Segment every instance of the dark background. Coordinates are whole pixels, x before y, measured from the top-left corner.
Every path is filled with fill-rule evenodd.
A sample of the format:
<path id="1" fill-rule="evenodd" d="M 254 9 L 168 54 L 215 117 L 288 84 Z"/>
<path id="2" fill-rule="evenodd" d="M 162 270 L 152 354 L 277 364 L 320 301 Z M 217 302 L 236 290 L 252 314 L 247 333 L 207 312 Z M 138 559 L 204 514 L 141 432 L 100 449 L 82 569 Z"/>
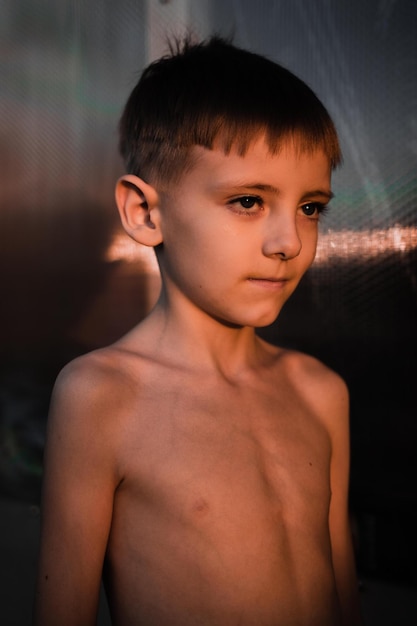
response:
<path id="1" fill-rule="evenodd" d="M 123 169 L 117 153 L 117 121 L 124 103 L 143 65 L 165 51 L 165 34 L 179 34 L 188 28 L 203 36 L 213 31 L 234 36 L 235 43 L 275 59 L 302 77 L 325 102 L 339 129 L 345 164 L 334 176 L 335 198 L 330 212 L 323 220 L 318 259 L 274 326 L 261 332 L 271 340 L 313 353 L 345 377 L 350 389 L 352 409 L 351 504 L 359 570 L 362 579 L 411 591 L 416 608 L 417 562 L 417 428 L 416 424 L 417 320 L 417 4 L 412 0 L 260 0 L 148 0 L 93 0 L 87 3 L 74 0 L 3 0 L 0 6 L 0 476 L 2 563 L 6 595 L 18 588 L 31 585 L 35 562 L 45 426 L 51 389 L 59 369 L 74 356 L 114 340 L 143 317 L 157 295 L 158 278 L 153 260 L 137 251 L 120 232 L 113 200 L 113 186 Z M 8 625 L 22 623 L 16 609 L 5 617 Z"/>

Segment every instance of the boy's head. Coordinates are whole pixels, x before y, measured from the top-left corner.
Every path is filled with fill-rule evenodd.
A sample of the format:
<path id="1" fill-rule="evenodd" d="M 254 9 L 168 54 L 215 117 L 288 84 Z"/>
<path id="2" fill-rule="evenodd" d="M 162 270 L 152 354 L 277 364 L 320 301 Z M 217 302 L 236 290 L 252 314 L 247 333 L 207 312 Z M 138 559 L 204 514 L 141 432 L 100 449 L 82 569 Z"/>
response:
<path id="1" fill-rule="evenodd" d="M 196 145 L 208 148 L 220 147 L 227 155 L 233 147 L 242 156 L 257 137 L 264 135 L 272 154 L 278 153 L 283 143 L 291 140 L 300 152 L 313 152 L 319 148 L 327 155 L 332 168 L 339 164 L 341 156 L 337 135 L 332 121 L 325 108 L 307 85 L 283 67 L 259 55 L 240 49 L 216 36 L 205 42 L 194 44 L 187 40 L 165 57 L 151 64 L 144 72 L 129 98 L 120 122 L 120 149 L 128 173 L 133 174 L 152 184 L 168 184 L 179 179 L 182 173 L 192 165 L 191 148 Z"/>

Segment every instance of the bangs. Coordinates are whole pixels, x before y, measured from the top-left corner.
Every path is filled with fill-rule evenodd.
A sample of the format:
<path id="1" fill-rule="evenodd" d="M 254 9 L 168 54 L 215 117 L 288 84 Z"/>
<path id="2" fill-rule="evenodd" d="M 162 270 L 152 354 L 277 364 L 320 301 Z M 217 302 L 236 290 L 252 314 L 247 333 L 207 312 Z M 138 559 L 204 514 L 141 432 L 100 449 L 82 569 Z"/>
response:
<path id="1" fill-rule="evenodd" d="M 332 169 L 336 168 L 343 161 L 336 131 L 330 127 L 317 125 L 312 127 L 299 125 L 285 127 L 275 124 L 268 125 L 261 122 L 240 123 L 235 119 L 219 121 L 215 126 L 211 125 L 206 132 L 200 132 L 204 125 L 197 127 L 194 136 L 194 140 L 187 143 L 187 147 L 198 145 L 211 149 L 218 146 L 228 155 L 233 149 L 241 156 L 245 155 L 254 141 L 263 136 L 272 155 L 279 153 L 283 145 L 290 142 L 299 153 L 312 153 L 320 149 L 328 158 Z"/>
<path id="2" fill-rule="evenodd" d="M 326 109 L 311 89 L 301 80 L 285 68 L 259 55 L 236 48 L 226 42 L 214 38 L 208 42 L 193 46 L 188 44 L 176 51 L 176 55 L 163 58 L 147 67 L 128 101 L 120 125 L 120 149 L 130 172 L 155 179 L 169 181 L 177 179 L 182 170 L 190 167 L 189 158 L 192 146 L 201 146 L 210 149 L 220 146 L 227 155 L 232 149 L 244 156 L 253 141 L 263 135 L 272 154 L 277 153 L 289 139 L 299 152 L 313 152 L 319 149 L 325 153 L 333 170 L 341 161 L 341 153 L 335 127 Z"/>

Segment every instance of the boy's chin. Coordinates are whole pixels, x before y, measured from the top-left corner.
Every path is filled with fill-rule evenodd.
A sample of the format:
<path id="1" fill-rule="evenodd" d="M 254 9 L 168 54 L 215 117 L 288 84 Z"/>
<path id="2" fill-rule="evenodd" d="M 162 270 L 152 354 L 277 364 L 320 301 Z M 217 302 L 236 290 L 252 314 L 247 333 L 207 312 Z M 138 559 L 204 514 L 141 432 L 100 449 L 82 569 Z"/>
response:
<path id="1" fill-rule="evenodd" d="M 263 328 L 269 326 L 275 322 L 279 315 L 282 307 L 278 311 L 274 310 L 264 314 L 263 315 L 243 316 L 239 319 L 231 320 L 213 316 L 216 319 L 225 326 L 236 329 L 245 327 L 250 328 Z"/>
<path id="2" fill-rule="evenodd" d="M 247 324 L 256 328 L 263 328 L 269 326 L 275 322 L 279 316 L 283 307 L 285 303 L 284 301 L 279 307 L 272 307 L 267 311 L 254 317 L 253 321 L 254 322 Z"/>

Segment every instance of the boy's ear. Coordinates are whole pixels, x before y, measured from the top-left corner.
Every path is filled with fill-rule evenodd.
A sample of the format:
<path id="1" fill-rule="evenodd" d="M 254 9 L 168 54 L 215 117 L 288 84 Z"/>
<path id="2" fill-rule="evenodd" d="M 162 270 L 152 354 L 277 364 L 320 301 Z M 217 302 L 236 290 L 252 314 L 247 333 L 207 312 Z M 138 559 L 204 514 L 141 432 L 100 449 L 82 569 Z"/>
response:
<path id="1" fill-rule="evenodd" d="M 115 192 L 116 201 L 123 227 L 128 234 L 136 241 L 147 246 L 155 246 L 161 243 L 163 239 L 160 224 L 159 199 L 158 194 L 154 187 L 146 183 L 140 178 L 134 175 L 124 175 L 117 181 Z"/>

